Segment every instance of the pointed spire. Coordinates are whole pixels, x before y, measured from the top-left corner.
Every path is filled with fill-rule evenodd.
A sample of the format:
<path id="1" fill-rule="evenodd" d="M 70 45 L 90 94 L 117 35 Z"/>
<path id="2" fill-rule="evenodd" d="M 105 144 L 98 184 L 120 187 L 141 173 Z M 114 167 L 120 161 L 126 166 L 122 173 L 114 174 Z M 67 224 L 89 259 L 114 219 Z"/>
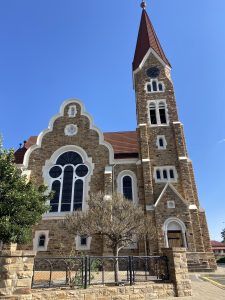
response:
<path id="1" fill-rule="evenodd" d="M 170 64 L 164 53 L 154 29 L 153 25 L 152 24 L 146 11 L 146 1 L 142 1 L 141 5 L 142 9 L 142 13 L 139 31 L 137 41 L 135 53 L 133 63 L 133 71 L 137 69 L 140 64 L 150 48 L 152 48 L 165 63 L 169 66 L 170 66 Z"/>

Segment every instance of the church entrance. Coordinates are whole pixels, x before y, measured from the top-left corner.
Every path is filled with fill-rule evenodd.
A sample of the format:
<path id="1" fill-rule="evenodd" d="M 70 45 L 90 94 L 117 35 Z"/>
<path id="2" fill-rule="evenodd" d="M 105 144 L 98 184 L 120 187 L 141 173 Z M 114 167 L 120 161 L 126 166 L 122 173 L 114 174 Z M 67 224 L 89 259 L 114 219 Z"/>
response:
<path id="1" fill-rule="evenodd" d="M 177 247 L 183 247 L 187 248 L 186 232 L 186 228 L 184 223 L 180 220 L 178 218 L 172 217 L 168 219 L 167 219 L 164 224 L 163 227 L 164 231 L 165 243 L 165 247 L 170 247 L 168 248 Z"/>
<path id="2" fill-rule="evenodd" d="M 182 231 L 178 230 L 172 231 L 172 230 L 167 232 L 168 244 L 169 248 L 176 247 L 184 247 L 183 242 L 183 238 Z"/>

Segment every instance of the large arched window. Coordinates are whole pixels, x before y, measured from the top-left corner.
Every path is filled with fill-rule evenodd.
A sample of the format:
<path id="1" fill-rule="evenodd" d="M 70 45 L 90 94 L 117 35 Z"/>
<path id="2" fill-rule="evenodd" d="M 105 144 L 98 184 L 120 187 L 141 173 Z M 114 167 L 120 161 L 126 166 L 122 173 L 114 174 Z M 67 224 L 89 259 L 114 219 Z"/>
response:
<path id="1" fill-rule="evenodd" d="M 88 167 L 84 163 L 81 155 L 74 151 L 69 151 L 60 155 L 56 161 L 55 165 L 50 168 L 49 172 L 49 176 L 51 179 L 51 190 L 54 191 L 54 196 L 50 203 L 50 213 L 63 212 L 70 212 L 80 210 L 82 210 L 84 194 L 84 183 L 89 171 Z"/>
<path id="2" fill-rule="evenodd" d="M 132 171 L 128 170 L 123 170 L 125 171 L 120 172 L 117 178 L 117 192 L 121 193 L 125 198 L 135 203 L 138 201 L 137 196 L 137 181 L 136 176 Z"/>

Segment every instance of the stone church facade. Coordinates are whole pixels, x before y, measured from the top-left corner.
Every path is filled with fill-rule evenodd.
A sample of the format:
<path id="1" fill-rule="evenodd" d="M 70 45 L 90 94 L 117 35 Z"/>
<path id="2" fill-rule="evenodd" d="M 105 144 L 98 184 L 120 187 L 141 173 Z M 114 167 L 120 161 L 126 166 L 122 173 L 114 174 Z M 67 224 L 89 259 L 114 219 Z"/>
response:
<path id="1" fill-rule="evenodd" d="M 83 103 L 75 99 L 69 99 L 63 103 L 58 114 L 51 119 L 48 128 L 36 136 L 31 137 L 15 154 L 17 164 L 27 176 L 39 184 L 45 183 L 55 194 L 50 203 L 50 211 L 43 216 L 42 220 L 34 229 L 33 243 L 24 247 L 36 250 L 38 254 L 43 256 L 58 255 L 63 247 L 65 255 L 73 247 L 89 255 L 109 255 L 108 251 L 99 237 L 87 237 L 71 236 L 58 225 L 66 215 L 77 210 L 85 210 L 89 193 L 104 191 L 105 195 L 110 195 L 116 191 L 124 194 L 127 199 L 135 204 L 142 206 L 144 211 L 153 217 L 156 234 L 145 241 L 138 241 L 122 252 L 133 255 L 145 255 L 160 254 L 163 247 L 186 247 L 189 263 L 215 268 L 215 261 L 212 251 L 205 214 L 199 203 L 192 164 L 187 151 L 182 123 L 179 121 L 171 73 L 171 66 L 165 55 L 143 4 L 141 20 L 133 64 L 133 78 L 136 97 L 137 127 L 136 131 L 103 133 L 94 125 L 92 117 L 86 112 Z"/>

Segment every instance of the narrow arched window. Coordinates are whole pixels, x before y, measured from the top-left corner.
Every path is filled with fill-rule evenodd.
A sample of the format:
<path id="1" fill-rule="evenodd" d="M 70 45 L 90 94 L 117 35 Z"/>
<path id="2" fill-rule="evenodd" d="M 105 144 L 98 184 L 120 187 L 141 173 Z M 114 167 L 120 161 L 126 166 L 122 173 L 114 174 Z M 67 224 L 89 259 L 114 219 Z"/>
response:
<path id="1" fill-rule="evenodd" d="M 164 142 L 163 138 L 159 138 L 159 145 L 160 147 L 164 147 Z"/>
<path id="2" fill-rule="evenodd" d="M 57 160 L 55 165 L 49 170 L 49 175 L 52 180 L 51 188 L 54 193 L 53 199 L 50 202 L 50 212 L 70 212 L 78 210 L 82 210 L 83 199 L 84 195 L 84 185 L 85 179 L 88 174 L 88 167 L 83 163 L 83 159 L 78 153 L 71 151 L 61 154 Z"/>
<path id="3" fill-rule="evenodd" d="M 155 103 L 150 103 L 150 120 L 151 124 L 157 124 L 156 110 L 156 106 Z"/>
<path id="4" fill-rule="evenodd" d="M 45 247 L 46 237 L 44 234 L 42 234 L 39 236 L 38 243 L 38 247 Z"/>
<path id="5" fill-rule="evenodd" d="M 153 91 L 157 91 L 157 82 L 155 81 L 152 82 Z"/>
<path id="6" fill-rule="evenodd" d="M 163 124 L 167 124 L 166 112 L 165 103 L 161 102 L 159 104 L 159 111 L 160 123 Z"/>
<path id="7" fill-rule="evenodd" d="M 133 200 L 133 195 L 132 184 L 132 180 L 131 176 L 127 176 L 129 175 L 125 176 L 124 176 L 122 180 L 123 194 L 125 198 L 129 200 Z"/>
<path id="8" fill-rule="evenodd" d="M 159 83 L 158 86 L 159 91 L 163 91 L 163 87 L 162 83 Z"/>
<path id="9" fill-rule="evenodd" d="M 175 178 L 174 174 L 174 170 L 172 169 L 170 169 L 169 173 L 170 171 L 170 178 L 173 179 Z"/>
<path id="10" fill-rule="evenodd" d="M 161 179 L 161 175 L 160 170 L 156 170 L 156 175 L 157 179 L 161 180 L 159 179 Z"/>
<path id="11" fill-rule="evenodd" d="M 163 170 L 163 178 L 166 179 L 168 178 L 167 171 L 168 170 Z"/>
<path id="12" fill-rule="evenodd" d="M 148 84 L 147 87 L 148 92 L 151 92 L 152 91 L 151 86 L 151 84 Z"/>

